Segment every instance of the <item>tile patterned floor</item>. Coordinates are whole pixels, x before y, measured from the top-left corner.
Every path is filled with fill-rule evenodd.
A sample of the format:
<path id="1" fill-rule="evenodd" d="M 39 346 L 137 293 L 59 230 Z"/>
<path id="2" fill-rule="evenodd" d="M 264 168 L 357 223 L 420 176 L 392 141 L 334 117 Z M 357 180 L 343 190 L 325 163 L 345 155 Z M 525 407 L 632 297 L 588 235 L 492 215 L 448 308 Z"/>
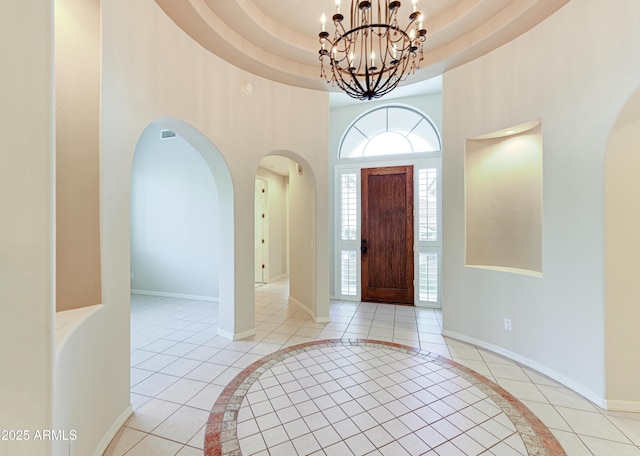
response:
<path id="1" fill-rule="evenodd" d="M 397 374 L 403 369 L 389 369 L 378 361 L 394 359 L 392 363 L 417 363 L 419 369 L 434 368 L 433 362 L 405 353 L 406 358 L 395 359 L 399 354 L 381 346 L 316 346 L 321 361 L 329 357 L 334 364 L 355 357 L 365 363 L 382 372 L 379 389 L 372 383 L 349 384 L 348 376 L 330 379 L 322 376 L 323 362 L 304 366 L 318 357 L 307 358 L 303 352 L 292 355 L 294 345 L 329 339 L 370 339 L 412 347 L 452 360 L 487 377 L 527 406 L 551 431 L 568 455 L 623 456 L 640 456 L 640 414 L 605 412 L 570 390 L 528 368 L 480 348 L 441 336 L 441 316 L 438 311 L 380 304 L 335 301 L 331 303 L 331 324 L 316 324 L 300 309 L 287 305 L 288 283 L 284 281 L 256 288 L 256 313 L 257 335 L 251 339 L 233 342 L 217 336 L 217 306 L 213 303 L 133 295 L 131 310 L 131 396 L 134 412 L 110 444 L 104 455 L 167 455 L 190 456 L 203 454 L 207 422 L 215 412 L 210 413 L 225 388 L 254 362 L 288 347 L 286 358 L 254 382 L 238 414 L 237 433 L 242 454 L 278 454 L 274 448 L 286 443 L 312 454 L 320 445 L 327 454 L 383 454 L 384 443 L 397 454 L 512 454 L 526 454 L 508 420 L 491 414 L 491 399 L 479 396 L 479 402 L 471 404 L 473 394 L 439 400 L 433 414 L 414 411 L 421 391 Z M 444 405 L 456 411 L 428 436 L 418 426 L 446 413 Z M 296 363 L 315 374 L 294 379 L 302 388 L 297 390 L 290 370 Z M 489 431 L 478 425 L 479 413 L 497 421 Z M 310 396 L 318 393 L 318 378 L 325 379 L 329 392 L 319 398 Z M 365 393 L 368 399 L 353 401 L 353 395 Z M 386 400 L 401 394 L 409 392 L 398 400 Z M 470 381 L 460 374 L 452 379 Z M 290 454 L 297 454 L 289 446 L 283 447 Z M 490 446 L 495 437 L 500 439 L 497 445 Z M 331 443 L 339 453 L 330 452 Z M 440 366 L 442 373 L 451 371 Z M 368 413 L 375 408 L 380 414 Z"/>
<path id="2" fill-rule="evenodd" d="M 520 402 L 493 382 L 451 360 L 399 344 L 362 339 L 340 339 L 305 343 L 283 349 L 256 362 L 239 374 L 222 392 L 210 416 L 205 436 L 205 455 L 286 455 L 297 454 L 330 455 L 496 455 L 514 454 L 565 455 L 564 451 L 545 425 Z"/>

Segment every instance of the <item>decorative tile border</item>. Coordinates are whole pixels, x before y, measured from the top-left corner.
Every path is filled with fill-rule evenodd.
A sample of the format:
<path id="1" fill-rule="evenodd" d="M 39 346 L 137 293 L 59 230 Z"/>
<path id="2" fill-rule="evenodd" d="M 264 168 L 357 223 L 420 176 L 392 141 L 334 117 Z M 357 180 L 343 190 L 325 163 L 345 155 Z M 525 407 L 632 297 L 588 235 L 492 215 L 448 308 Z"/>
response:
<path id="1" fill-rule="evenodd" d="M 324 348 L 339 346 L 364 346 L 397 351 L 435 363 L 449 370 L 478 388 L 492 400 L 507 416 L 515 426 L 530 455 L 567 456 L 560 444 L 546 426 L 521 402 L 501 387 L 480 374 L 452 360 L 415 348 L 394 343 L 367 339 L 333 339 L 309 342 L 285 348 L 259 359 L 239 373 L 225 388 L 216 401 L 210 414 L 205 433 L 204 452 L 205 456 L 242 456 L 237 433 L 237 422 L 239 409 L 253 383 L 264 373 L 280 362 L 299 353 Z"/>

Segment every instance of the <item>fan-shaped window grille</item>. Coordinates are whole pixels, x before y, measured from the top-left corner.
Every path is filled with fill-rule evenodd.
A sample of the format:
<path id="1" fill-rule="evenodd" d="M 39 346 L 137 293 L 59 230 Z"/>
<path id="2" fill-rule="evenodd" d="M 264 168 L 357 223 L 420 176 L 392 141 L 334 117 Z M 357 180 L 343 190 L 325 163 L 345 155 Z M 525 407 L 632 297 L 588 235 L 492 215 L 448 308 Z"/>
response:
<path id="1" fill-rule="evenodd" d="M 342 140 L 339 154 L 339 158 L 355 158 L 418 153 L 441 151 L 441 143 L 438 131 L 428 118 L 419 112 L 410 108 L 401 106 L 385 106 L 373 110 L 363 115 L 350 126 Z"/>

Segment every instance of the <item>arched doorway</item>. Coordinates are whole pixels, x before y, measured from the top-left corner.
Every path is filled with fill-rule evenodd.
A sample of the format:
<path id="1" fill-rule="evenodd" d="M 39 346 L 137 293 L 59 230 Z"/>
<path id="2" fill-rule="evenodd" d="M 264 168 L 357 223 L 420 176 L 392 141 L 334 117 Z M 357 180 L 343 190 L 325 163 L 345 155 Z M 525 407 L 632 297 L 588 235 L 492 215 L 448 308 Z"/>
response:
<path id="1" fill-rule="evenodd" d="M 258 168 L 256 176 L 266 184 L 268 216 L 269 224 L 265 227 L 266 235 L 265 243 L 269 244 L 266 250 L 266 261 L 271 263 L 268 269 L 267 278 L 282 277 L 289 275 L 289 302 L 299 307 L 307 313 L 317 322 L 328 322 L 329 312 L 329 301 L 317 298 L 320 279 L 317 266 L 318 258 L 316 247 L 316 203 L 317 193 L 315 176 L 309 163 L 293 151 L 278 150 L 268 154 Z"/>
<path id="2" fill-rule="evenodd" d="M 256 173 L 255 214 L 255 234 L 254 238 L 255 252 L 255 283 L 270 283 L 289 276 L 289 182 L 290 160 L 282 156 L 273 155 L 262 158 Z"/>
<path id="3" fill-rule="evenodd" d="M 235 278 L 233 265 L 234 261 L 234 217 L 233 208 L 234 194 L 230 172 L 220 152 L 203 134 L 180 120 L 169 118 L 160 118 L 153 121 L 142 134 L 137 144 L 132 166 L 132 198 L 137 186 L 147 197 L 155 191 L 161 191 L 163 195 L 155 195 L 155 204 L 162 205 L 161 196 L 169 199 L 174 209 L 180 207 L 179 212 L 172 214 L 162 210 L 135 216 L 136 202 L 132 199 L 132 264 L 142 267 L 154 263 L 155 270 L 141 281 L 136 280 L 136 270 L 132 268 L 132 281 L 148 285 L 163 281 L 162 286 L 173 287 L 173 291 L 166 289 L 165 293 L 217 300 L 219 304 L 218 333 L 232 339 L 234 332 L 234 294 Z M 155 227 L 143 226 L 155 222 L 162 225 L 160 234 L 155 230 L 155 245 L 159 246 L 176 233 L 181 243 L 177 250 L 173 245 L 153 250 L 134 246 L 137 237 L 143 236 Z M 173 168 L 171 173 L 174 189 L 167 188 L 162 180 L 163 176 L 150 174 L 140 176 L 137 168 L 143 169 L 151 167 L 161 171 Z M 206 215 L 193 226 L 185 227 L 188 221 L 179 217 L 199 212 L 207 206 Z M 148 155 L 151 151 L 140 148 L 161 147 L 168 159 L 159 165 L 157 156 Z M 190 199 L 186 208 L 176 193 L 179 188 L 182 193 L 186 189 L 191 193 L 182 195 Z M 163 254 L 162 258 L 144 258 L 148 251 Z M 201 238 L 191 239 L 194 233 L 204 233 L 213 230 Z M 189 159 L 180 161 L 180 157 L 169 158 L 173 152 Z M 196 195 L 198 191 L 210 191 L 210 195 Z M 181 266 L 190 268 L 191 272 L 184 273 Z M 169 277 L 178 272 L 182 277 Z M 188 252 L 177 253 L 180 247 Z M 187 266 L 190 257 L 193 264 Z"/>

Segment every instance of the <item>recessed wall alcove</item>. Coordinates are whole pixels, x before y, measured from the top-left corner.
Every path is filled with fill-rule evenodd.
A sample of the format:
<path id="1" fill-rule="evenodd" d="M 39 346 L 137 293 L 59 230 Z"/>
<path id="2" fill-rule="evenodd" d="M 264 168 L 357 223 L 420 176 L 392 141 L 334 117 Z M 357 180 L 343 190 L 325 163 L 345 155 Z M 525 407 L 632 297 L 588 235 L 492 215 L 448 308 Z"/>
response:
<path id="1" fill-rule="evenodd" d="M 99 197 L 100 99 L 101 63 L 100 0 L 55 0 L 55 131 L 56 193 L 55 197 L 56 251 L 56 308 L 58 312 L 92 306 L 102 303 Z"/>
<path id="2" fill-rule="evenodd" d="M 466 266 L 479 267 L 538 276 L 542 276 L 542 127 L 539 119 L 466 140 L 465 149 L 465 194 Z"/>
<path id="3" fill-rule="evenodd" d="M 615 410 L 640 412 L 640 366 L 631 359 L 637 359 L 640 349 L 640 334 L 637 327 L 640 315 L 635 284 L 640 270 L 638 259 L 640 252 L 640 240 L 637 235 L 640 228 L 640 213 L 636 196 L 640 190 L 638 175 L 640 169 L 640 86 L 627 101 L 612 128 L 605 157 L 604 175 L 605 273 L 606 372 L 606 396 L 608 408 Z"/>

